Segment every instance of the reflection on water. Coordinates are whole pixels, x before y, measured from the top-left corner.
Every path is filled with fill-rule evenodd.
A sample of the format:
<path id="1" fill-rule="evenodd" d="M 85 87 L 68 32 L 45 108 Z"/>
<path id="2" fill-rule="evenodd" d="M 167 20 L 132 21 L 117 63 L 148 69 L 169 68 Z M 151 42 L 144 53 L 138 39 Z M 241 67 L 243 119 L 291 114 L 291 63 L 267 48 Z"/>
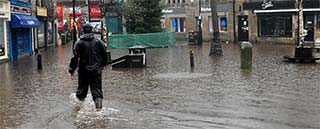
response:
<path id="1" fill-rule="evenodd" d="M 43 58 L 43 69 L 40 73 L 36 69 L 36 57 L 23 57 L 17 62 L 0 64 L 0 128 L 19 128 L 23 129 L 36 128 L 52 128 L 85 129 L 89 128 L 102 129 L 106 128 L 115 129 L 193 129 L 198 128 L 209 129 L 216 128 L 237 129 L 241 128 L 250 129 L 315 129 L 320 128 L 320 73 L 320 64 L 292 64 L 283 61 L 283 55 L 291 55 L 294 47 L 286 45 L 253 44 L 253 68 L 249 70 L 240 70 L 239 46 L 235 44 L 223 44 L 224 57 L 208 57 L 210 45 L 206 43 L 201 46 L 189 46 L 184 43 L 180 43 L 172 48 L 156 48 L 147 50 L 147 68 L 141 69 L 120 69 L 114 70 L 109 66 L 104 69 L 103 78 L 103 90 L 104 94 L 103 107 L 102 111 L 96 111 L 90 94 L 83 103 L 77 106 L 72 100 L 77 85 L 77 81 L 71 81 L 67 72 L 67 68 L 71 54 L 71 44 L 61 47 L 41 51 Z M 125 49 L 111 50 L 113 59 L 128 53 Z M 195 68 L 190 73 L 189 51 L 194 50 Z"/>

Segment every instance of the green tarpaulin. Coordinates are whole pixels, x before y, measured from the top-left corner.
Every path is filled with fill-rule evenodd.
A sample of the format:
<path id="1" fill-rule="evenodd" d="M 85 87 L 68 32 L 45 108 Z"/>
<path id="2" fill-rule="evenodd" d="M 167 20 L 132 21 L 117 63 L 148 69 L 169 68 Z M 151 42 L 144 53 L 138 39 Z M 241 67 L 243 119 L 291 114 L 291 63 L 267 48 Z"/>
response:
<path id="1" fill-rule="evenodd" d="M 157 33 L 139 34 L 118 34 L 110 35 L 108 39 L 109 40 L 108 45 L 109 48 L 128 48 L 134 46 L 154 47 L 162 47 L 171 46 L 176 44 L 176 36 L 175 32 L 160 32 L 162 33 Z"/>

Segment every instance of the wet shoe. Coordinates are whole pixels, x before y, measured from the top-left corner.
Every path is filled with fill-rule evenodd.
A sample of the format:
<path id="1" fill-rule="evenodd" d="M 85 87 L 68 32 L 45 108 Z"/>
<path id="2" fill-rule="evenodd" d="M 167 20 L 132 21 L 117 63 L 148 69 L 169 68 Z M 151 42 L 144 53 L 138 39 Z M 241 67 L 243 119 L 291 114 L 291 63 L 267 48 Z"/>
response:
<path id="1" fill-rule="evenodd" d="M 96 98 L 95 101 L 95 105 L 97 110 L 101 110 L 102 108 L 102 98 Z"/>
<path id="2" fill-rule="evenodd" d="M 82 98 L 77 97 L 78 101 L 83 102 L 84 102 L 84 100 L 86 99 Z"/>

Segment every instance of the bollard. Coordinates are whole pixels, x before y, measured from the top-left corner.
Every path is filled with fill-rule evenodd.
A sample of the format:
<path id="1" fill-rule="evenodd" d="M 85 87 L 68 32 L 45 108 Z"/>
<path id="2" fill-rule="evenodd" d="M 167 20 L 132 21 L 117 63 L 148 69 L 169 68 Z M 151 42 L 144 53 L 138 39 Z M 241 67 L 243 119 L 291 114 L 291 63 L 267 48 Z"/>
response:
<path id="1" fill-rule="evenodd" d="M 193 68 L 194 68 L 194 55 L 192 49 L 190 52 L 190 67 Z"/>
<path id="2" fill-rule="evenodd" d="M 242 42 L 241 45 L 241 69 L 251 69 L 252 67 L 252 44 L 249 42 Z"/>
<path id="3" fill-rule="evenodd" d="M 42 70 L 42 63 L 41 54 L 38 54 L 37 57 L 37 68 L 38 70 Z"/>
<path id="4" fill-rule="evenodd" d="M 110 64 L 111 62 L 111 52 L 109 51 L 107 51 L 107 64 Z"/>

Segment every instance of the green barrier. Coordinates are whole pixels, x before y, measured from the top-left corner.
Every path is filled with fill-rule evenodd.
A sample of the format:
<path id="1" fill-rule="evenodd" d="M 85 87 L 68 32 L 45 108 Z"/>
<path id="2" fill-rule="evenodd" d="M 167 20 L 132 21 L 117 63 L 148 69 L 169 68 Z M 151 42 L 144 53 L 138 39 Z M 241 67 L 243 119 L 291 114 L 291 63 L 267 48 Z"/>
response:
<path id="1" fill-rule="evenodd" d="M 176 44 L 176 36 L 175 32 L 160 32 L 162 33 L 158 33 L 138 34 L 116 34 L 109 36 L 108 40 L 108 47 L 111 48 L 128 48 L 134 46 L 141 46 L 154 48 L 157 47 L 164 47 L 171 46 Z"/>

